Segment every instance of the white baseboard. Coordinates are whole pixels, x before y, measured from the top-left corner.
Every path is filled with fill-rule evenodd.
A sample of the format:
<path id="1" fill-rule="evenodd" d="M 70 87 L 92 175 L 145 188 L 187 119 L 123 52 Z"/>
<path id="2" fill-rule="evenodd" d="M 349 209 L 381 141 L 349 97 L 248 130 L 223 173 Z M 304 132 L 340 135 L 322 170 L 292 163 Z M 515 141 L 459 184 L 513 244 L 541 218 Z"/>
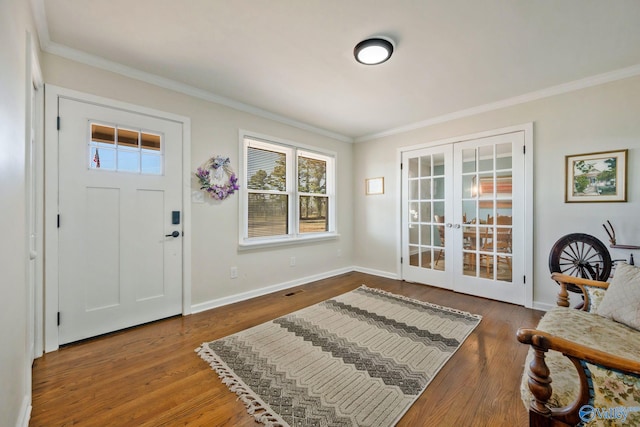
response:
<path id="1" fill-rule="evenodd" d="M 398 274 L 394 273 L 377 270 L 368 268 L 355 266 L 352 270 L 359 272 L 373 275 L 382 277 L 396 280 L 400 280 L 400 278 Z"/>
<path id="2" fill-rule="evenodd" d="M 546 311 L 550 311 L 551 309 L 555 307 L 555 305 L 551 304 L 534 301 L 533 304 L 532 308 L 536 310 Z"/>
<path id="3" fill-rule="evenodd" d="M 297 279 L 291 281 L 273 285 L 262 288 L 196 304 L 191 306 L 191 313 L 193 314 L 234 303 L 290 288 L 346 273 L 353 271 L 396 280 L 400 280 L 399 274 L 358 266 L 351 267 L 347 267 Z M 534 300 L 532 308 L 536 310 L 545 311 L 551 310 L 556 305 L 535 301 Z"/>
<path id="4" fill-rule="evenodd" d="M 19 417 L 16 423 L 16 427 L 28 427 L 29 425 L 30 417 L 32 409 L 31 400 L 31 396 L 25 395 L 23 399 L 23 402 L 21 406 Z"/>
<path id="5" fill-rule="evenodd" d="M 286 282 L 269 286 L 251 291 L 241 293 L 230 296 L 195 304 L 191 306 L 191 313 L 193 314 L 230 304 L 242 301 L 264 295 L 293 287 L 335 276 L 357 270 L 353 267 L 347 267 L 330 271 L 315 275 L 309 276 Z"/>

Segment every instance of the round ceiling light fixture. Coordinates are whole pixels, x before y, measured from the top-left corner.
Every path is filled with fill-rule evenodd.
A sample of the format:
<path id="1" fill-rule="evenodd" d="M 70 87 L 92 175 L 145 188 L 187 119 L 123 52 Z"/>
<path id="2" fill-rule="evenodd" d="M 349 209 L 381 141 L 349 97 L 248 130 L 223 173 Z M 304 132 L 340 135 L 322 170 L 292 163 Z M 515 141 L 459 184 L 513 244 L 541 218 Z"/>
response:
<path id="1" fill-rule="evenodd" d="M 376 37 L 367 39 L 357 44 L 354 49 L 354 55 L 357 61 L 366 65 L 375 65 L 383 63 L 390 58 L 394 50 L 394 46 L 392 40 L 380 37 Z"/>

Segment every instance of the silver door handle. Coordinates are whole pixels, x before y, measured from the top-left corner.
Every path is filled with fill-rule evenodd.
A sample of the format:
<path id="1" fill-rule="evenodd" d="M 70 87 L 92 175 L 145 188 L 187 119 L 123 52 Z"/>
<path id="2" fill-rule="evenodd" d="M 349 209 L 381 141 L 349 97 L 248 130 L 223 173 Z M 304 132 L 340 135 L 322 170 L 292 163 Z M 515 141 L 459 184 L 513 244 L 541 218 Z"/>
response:
<path id="1" fill-rule="evenodd" d="M 446 223 L 446 227 L 451 228 L 453 225 L 450 223 Z"/>
<path id="2" fill-rule="evenodd" d="M 456 224 L 455 223 L 454 228 L 458 229 L 462 226 L 460 224 Z"/>

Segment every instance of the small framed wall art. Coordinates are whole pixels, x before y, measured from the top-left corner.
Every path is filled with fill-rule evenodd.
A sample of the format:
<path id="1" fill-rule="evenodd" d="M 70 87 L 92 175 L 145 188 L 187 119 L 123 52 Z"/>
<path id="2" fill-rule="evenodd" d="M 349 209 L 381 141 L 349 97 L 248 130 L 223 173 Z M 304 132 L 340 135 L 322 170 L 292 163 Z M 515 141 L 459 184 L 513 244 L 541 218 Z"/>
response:
<path id="1" fill-rule="evenodd" d="M 626 180 L 627 174 L 627 157 L 628 149 L 611 151 L 565 156 L 566 179 L 565 184 L 565 202 L 569 203 L 592 202 L 627 202 L 627 196 Z"/>
<path id="2" fill-rule="evenodd" d="M 378 177 L 376 178 L 369 178 L 365 180 L 365 187 L 366 195 L 375 195 L 384 194 L 384 177 Z"/>

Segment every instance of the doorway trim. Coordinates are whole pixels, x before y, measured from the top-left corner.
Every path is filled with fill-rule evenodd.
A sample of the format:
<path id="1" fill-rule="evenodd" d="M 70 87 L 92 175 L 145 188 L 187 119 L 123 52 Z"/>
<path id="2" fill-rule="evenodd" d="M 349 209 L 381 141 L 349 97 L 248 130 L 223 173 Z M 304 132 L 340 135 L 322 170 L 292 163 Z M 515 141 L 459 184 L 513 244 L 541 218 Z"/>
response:
<path id="1" fill-rule="evenodd" d="M 182 301 L 182 316 L 191 314 L 191 211 L 190 166 L 191 137 L 190 118 L 179 115 L 64 88 L 45 83 L 45 150 L 44 163 L 45 169 L 44 214 L 45 244 L 44 248 L 45 262 L 44 276 L 45 280 L 44 313 L 44 352 L 57 351 L 59 344 L 57 317 L 59 302 L 58 261 L 59 263 L 57 223 L 59 187 L 58 182 L 58 126 L 57 119 L 59 98 L 65 98 L 151 116 L 180 123 L 183 129 L 182 160 L 182 200 L 183 218 Z"/>
<path id="2" fill-rule="evenodd" d="M 396 155 L 397 163 L 402 165 L 402 157 L 405 152 L 442 145 L 457 143 L 472 140 L 518 132 L 524 132 L 524 144 L 526 148 L 524 180 L 525 184 L 525 203 L 524 213 L 525 217 L 524 234 L 525 241 L 531 243 L 525 246 L 524 254 L 525 262 L 524 305 L 528 308 L 533 308 L 533 252 L 534 248 L 533 235 L 533 158 L 534 151 L 533 146 L 533 122 L 464 135 L 408 146 L 398 147 Z M 397 278 L 404 279 L 402 271 L 402 215 L 402 168 L 398 168 L 397 191 L 396 227 L 398 231 L 396 245 L 396 263 Z"/>

